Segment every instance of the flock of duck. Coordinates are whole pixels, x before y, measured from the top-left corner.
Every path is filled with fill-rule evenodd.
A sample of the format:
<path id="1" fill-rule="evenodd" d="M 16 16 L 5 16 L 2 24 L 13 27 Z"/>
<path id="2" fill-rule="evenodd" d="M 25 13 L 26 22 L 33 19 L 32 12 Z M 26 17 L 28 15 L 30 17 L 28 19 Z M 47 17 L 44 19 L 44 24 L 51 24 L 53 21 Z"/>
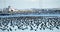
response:
<path id="1" fill-rule="evenodd" d="M 3 30 L 12 31 L 14 27 L 15 28 L 16 27 L 18 28 L 16 29 L 14 29 L 15 31 L 18 29 L 20 30 L 23 30 L 31 28 L 29 29 L 31 30 L 35 30 L 36 31 L 38 29 L 43 30 L 48 29 L 53 30 L 53 28 L 55 28 L 59 29 L 60 25 L 60 17 L 54 16 L 37 16 L 39 17 L 33 16 L 30 16 L 26 17 L 10 17 L 0 18 L 0 30 L 5 31 Z M 11 28 L 11 27 L 12 27 L 12 28 Z"/>

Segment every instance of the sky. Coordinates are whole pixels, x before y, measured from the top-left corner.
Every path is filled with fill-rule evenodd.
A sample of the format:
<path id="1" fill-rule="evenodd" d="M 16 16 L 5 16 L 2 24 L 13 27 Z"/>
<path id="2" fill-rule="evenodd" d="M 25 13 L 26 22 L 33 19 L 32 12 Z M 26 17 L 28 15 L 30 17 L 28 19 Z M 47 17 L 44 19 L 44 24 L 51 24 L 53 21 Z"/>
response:
<path id="1" fill-rule="evenodd" d="M 42 8 L 60 8 L 60 0 L 43 0 L 42 3 Z"/>
<path id="2" fill-rule="evenodd" d="M 24 9 L 37 8 L 60 8 L 60 0 L 0 0 L 0 8 L 4 8 L 9 6 L 9 5 L 17 9 Z"/>

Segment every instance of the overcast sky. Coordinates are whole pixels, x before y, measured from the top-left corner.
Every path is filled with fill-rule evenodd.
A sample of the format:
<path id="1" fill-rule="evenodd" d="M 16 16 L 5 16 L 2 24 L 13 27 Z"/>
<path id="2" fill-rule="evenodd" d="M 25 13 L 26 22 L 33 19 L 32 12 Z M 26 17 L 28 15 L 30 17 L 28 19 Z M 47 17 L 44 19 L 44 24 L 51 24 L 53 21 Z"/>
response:
<path id="1" fill-rule="evenodd" d="M 36 8 L 60 8 L 60 0 L 0 0 L 0 8 L 3 8 L 9 6 L 9 5 L 15 8 L 19 9 L 23 9 Z"/>

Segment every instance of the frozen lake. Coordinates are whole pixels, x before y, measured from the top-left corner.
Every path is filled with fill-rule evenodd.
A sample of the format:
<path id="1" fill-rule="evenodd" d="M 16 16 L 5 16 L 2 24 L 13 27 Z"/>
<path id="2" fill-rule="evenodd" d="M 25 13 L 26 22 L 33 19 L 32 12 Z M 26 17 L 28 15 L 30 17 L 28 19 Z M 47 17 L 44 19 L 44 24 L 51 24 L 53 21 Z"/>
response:
<path id="1" fill-rule="evenodd" d="M 47 29 L 44 30 L 42 29 L 43 30 L 37 29 L 37 31 L 28 29 L 24 30 L 20 30 L 16 27 L 13 28 L 12 26 L 11 29 L 12 27 L 12 31 L 6 31 L 8 30 L 2 31 L 0 28 L 0 32 L 60 32 L 60 29 L 53 28 L 53 30 Z M 0 18 L 3 18 L 8 17 L 8 18 L 11 17 L 22 17 L 20 16 L 26 17 L 24 16 L 29 17 L 30 15 L 30 17 L 34 16 L 32 17 L 36 16 L 36 17 L 40 16 L 44 16 L 48 17 L 46 16 L 50 17 L 48 16 L 56 17 L 54 16 L 60 17 L 60 14 L 46 14 L 34 15 L 33 14 L 25 15 L 15 14 L 17 15 L 8 15 L 4 16 L 6 15 L 2 16 L 0 14 Z M 15 28 L 16 30 L 17 31 L 14 30 Z M 28 27 L 30 28 L 29 25 Z M 1 20 L 2 19 L 0 19 L 0 20 Z M 60 28 L 60 27 L 59 26 L 59 28 Z"/>

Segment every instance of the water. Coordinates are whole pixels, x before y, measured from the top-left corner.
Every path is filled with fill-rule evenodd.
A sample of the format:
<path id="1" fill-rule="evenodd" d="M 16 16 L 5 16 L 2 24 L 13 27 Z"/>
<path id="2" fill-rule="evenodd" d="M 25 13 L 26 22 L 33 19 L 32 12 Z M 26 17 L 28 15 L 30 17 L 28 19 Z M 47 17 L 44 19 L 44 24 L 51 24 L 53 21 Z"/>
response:
<path id="1" fill-rule="evenodd" d="M 14 15 L 16 14 L 12 15 L 8 15 L 2 16 L 0 14 L 0 17 L 15 17 L 26 16 L 59 16 L 60 18 L 60 14 L 31 14 L 25 15 L 21 14 L 23 15 L 18 14 Z"/>

